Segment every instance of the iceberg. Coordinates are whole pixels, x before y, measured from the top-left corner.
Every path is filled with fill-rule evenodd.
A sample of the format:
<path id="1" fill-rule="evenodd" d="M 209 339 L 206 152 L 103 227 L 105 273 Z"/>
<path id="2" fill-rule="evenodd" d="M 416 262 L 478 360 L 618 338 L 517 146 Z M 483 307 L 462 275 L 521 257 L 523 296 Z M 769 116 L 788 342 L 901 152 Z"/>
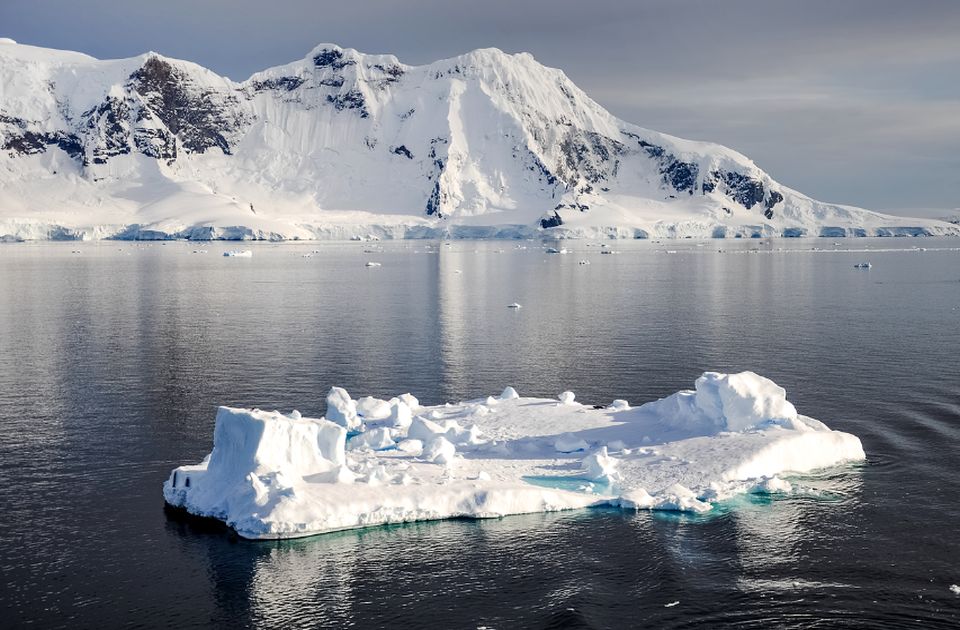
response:
<path id="1" fill-rule="evenodd" d="M 854 435 L 829 429 L 824 423 L 799 414 L 777 383 L 751 372 L 732 374 L 705 372 L 693 388 L 633 408 L 621 400 L 607 407 L 580 404 L 569 391 L 557 399 L 521 397 L 508 387 L 501 396 L 427 407 L 408 393 L 387 401 L 366 397 L 355 400 L 343 388 L 331 388 L 326 417 L 315 419 L 292 413 L 221 407 L 216 416 L 213 450 L 201 463 L 176 467 L 162 487 L 166 502 L 191 514 L 219 519 L 247 539 L 283 539 L 384 524 L 450 518 L 489 518 L 515 514 L 606 506 L 632 510 L 680 510 L 698 513 L 710 511 L 716 503 L 744 493 L 792 493 L 800 488 L 782 477 L 866 459 L 860 440 Z"/>

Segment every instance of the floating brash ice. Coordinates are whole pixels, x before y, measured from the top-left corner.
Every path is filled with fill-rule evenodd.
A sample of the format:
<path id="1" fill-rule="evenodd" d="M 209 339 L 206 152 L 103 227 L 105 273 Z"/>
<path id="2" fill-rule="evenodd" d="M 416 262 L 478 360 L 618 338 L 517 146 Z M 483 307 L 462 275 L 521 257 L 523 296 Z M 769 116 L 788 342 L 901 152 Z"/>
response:
<path id="1" fill-rule="evenodd" d="M 696 381 L 695 388 L 634 408 L 621 399 L 604 408 L 579 404 L 571 391 L 552 399 L 521 397 L 509 386 L 501 395 L 451 405 L 423 406 L 409 393 L 386 401 L 368 396 L 355 401 L 342 387 L 330 390 L 326 418 L 314 419 L 278 412 L 221 407 L 217 413 L 213 450 L 200 464 L 176 467 L 163 486 L 165 501 L 193 514 L 222 520 L 246 539 L 286 538 L 381 524 L 459 517 L 479 518 L 606 505 L 630 509 L 709 511 L 714 503 L 743 492 L 790 492 L 794 485 L 778 477 L 865 459 L 860 439 L 799 414 L 776 383 L 751 372 L 728 374 L 706 372 Z"/>

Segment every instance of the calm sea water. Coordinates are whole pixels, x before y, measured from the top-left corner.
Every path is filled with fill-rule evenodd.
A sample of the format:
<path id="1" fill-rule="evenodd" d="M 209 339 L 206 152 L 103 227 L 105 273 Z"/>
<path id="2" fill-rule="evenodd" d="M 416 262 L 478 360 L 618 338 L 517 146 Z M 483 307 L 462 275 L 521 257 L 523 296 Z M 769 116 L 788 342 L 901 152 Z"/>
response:
<path id="1" fill-rule="evenodd" d="M 0 246 L 0 626 L 83 627 L 562 627 L 879 626 L 958 627 L 960 598 L 948 589 L 960 576 L 960 241 L 935 239 L 843 240 L 836 250 L 831 240 L 811 240 L 612 243 L 620 255 L 599 255 L 598 243 L 566 242 L 571 254 L 549 256 L 534 242 L 256 244 L 252 259 L 223 258 L 227 244 L 20 244 Z M 833 490 L 830 498 L 742 499 L 705 517 L 598 510 L 475 521 L 447 521 L 334 534 L 290 542 L 246 542 L 227 531 L 164 512 L 160 485 L 175 465 L 200 460 L 211 448 L 215 406 L 229 404 L 321 414 L 330 385 L 384 397 L 410 391 L 427 403 L 474 398 L 514 385 L 522 394 L 552 396 L 569 387 L 583 402 L 604 403 L 618 397 L 639 404 L 690 386 L 706 370 L 754 370 L 782 384 L 800 411 L 862 437 L 869 463 L 827 472 L 810 481 Z"/>

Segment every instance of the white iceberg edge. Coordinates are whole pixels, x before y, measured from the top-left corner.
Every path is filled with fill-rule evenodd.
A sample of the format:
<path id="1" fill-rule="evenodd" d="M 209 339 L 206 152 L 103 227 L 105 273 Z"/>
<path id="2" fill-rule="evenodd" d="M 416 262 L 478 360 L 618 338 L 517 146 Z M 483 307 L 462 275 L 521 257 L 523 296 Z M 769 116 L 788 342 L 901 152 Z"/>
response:
<path id="1" fill-rule="evenodd" d="M 509 387 L 502 396 L 425 408 L 409 393 L 387 401 L 366 397 L 355 402 L 343 388 L 331 389 L 326 418 L 310 419 L 298 414 L 220 407 L 217 414 L 213 450 L 200 464 L 176 467 L 163 486 L 165 502 L 195 515 L 219 519 L 249 540 L 291 538 L 375 525 L 450 518 L 480 518 L 601 506 L 658 510 L 709 511 L 715 503 L 745 492 L 792 492 L 793 485 L 778 475 L 799 474 L 866 458 L 858 437 L 830 429 L 819 421 L 798 414 L 779 385 L 750 371 L 731 375 L 705 371 L 694 388 L 632 409 L 624 400 L 606 408 L 592 408 L 573 401 L 520 397 Z"/>

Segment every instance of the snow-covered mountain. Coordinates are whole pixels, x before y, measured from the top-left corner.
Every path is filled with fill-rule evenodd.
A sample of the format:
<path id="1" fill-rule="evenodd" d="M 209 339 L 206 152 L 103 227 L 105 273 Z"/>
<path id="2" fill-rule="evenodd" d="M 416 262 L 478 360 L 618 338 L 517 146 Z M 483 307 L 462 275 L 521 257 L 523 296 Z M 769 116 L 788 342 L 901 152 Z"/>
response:
<path id="1" fill-rule="evenodd" d="M 960 234 L 959 227 L 936 220 L 906 219 L 815 201 L 774 181 L 745 156 L 718 145 L 675 138 L 621 121 L 593 101 L 560 71 L 539 65 L 531 56 L 484 49 L 424 66 L 408 66 L 389 55 L 368 55 L 325 43 L 301 60 L 266 70 L 238 84 L 195 64 L 150 53 L 126 60 L 97 60 L 83 54 L 32 47 L 0 39 L 0 236 L 9 239 L 56 238 L 341 238 L 369 234 L 382 237 L 531 235 L 543 230 L 561 236 L 747 236 Z"/>

